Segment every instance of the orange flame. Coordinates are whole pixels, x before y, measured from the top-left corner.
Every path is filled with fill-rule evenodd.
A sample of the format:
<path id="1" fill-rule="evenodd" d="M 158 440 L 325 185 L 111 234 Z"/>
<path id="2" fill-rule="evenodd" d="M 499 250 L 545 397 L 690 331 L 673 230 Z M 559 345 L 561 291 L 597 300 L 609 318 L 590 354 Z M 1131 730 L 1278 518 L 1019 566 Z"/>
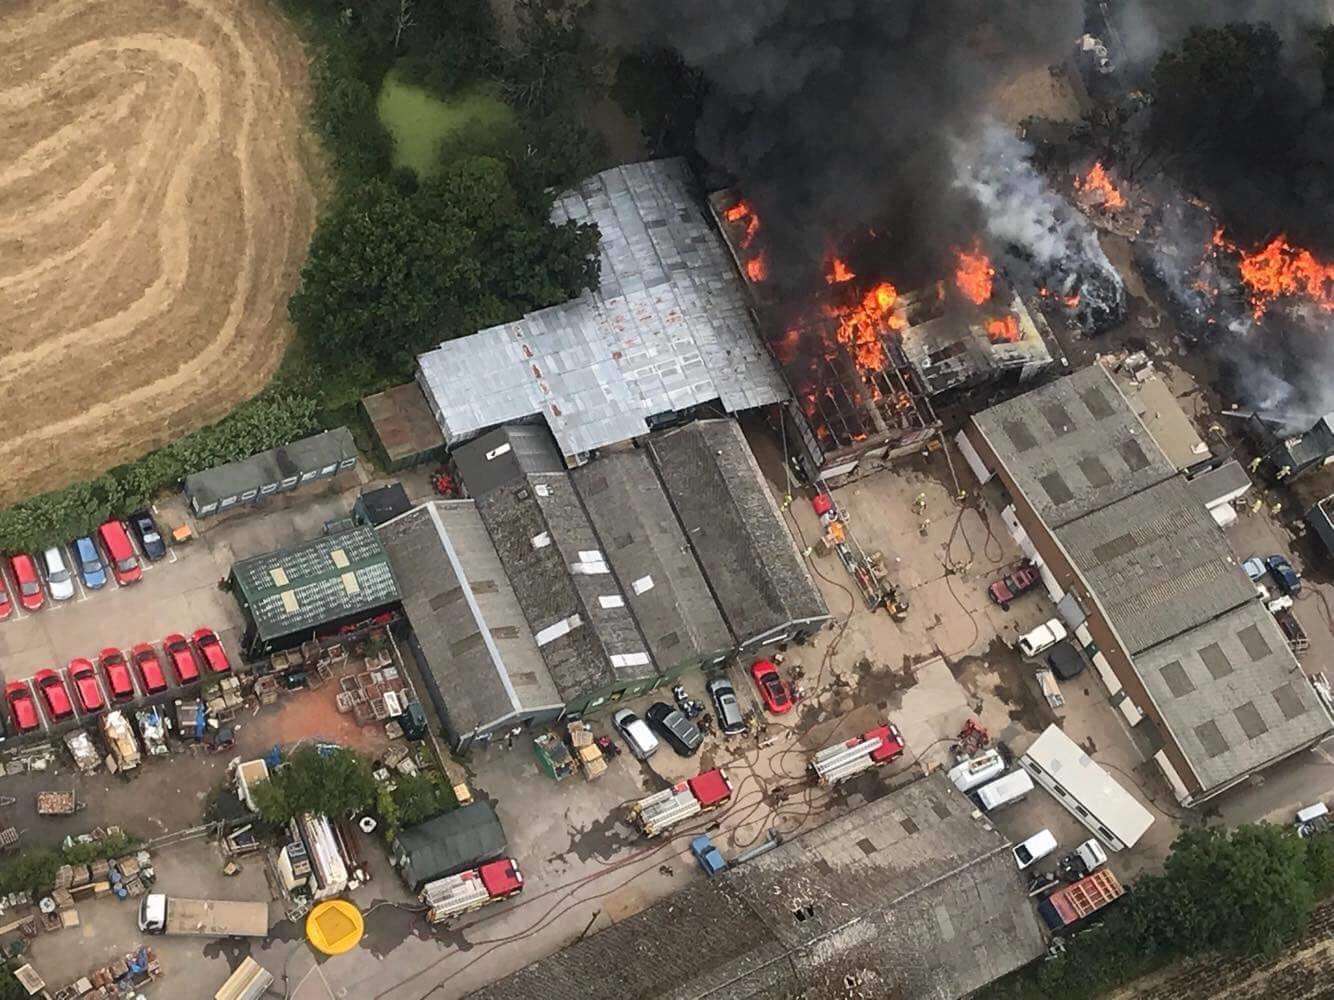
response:
<path id="1" fill-rule="evenodd" d="M 863 371 L 876 372 L 883 370 L 887 364 L 885 346 L 881 336 L 883 329 L 898 330 L 906 327 L 906 320 L 894 311 L 898 300 L 897 290 L 889 282 L 881 282 L 866 292 L 858 302 L 848 305 L 826 307 L 826 312 L 839 320 L 835 334 L 836 340 L 850 352 L 858 368 Z"/>
<path id="2" fill-rule="evenodd" d="M 845 262 L 835 256 L 830 263 L 830 271 L 825 277 L 826 283 L 833 284 L 845 283 L 855 278 L 856 274 L 849 268 Z"/>
<path id="3" fill-rule="evenodd" d="M 752 282 L 761 283 L 768 278 L 768 267 L 766 255 L 762 252 L 746 261 L 745 268 L 748 277 Z"/>
<path id="4" fill-rule="evenodd" d="M 1128 202 L 1112 182 L 1101 161 L 1095 163 L 1087 176 L 1083 179 L 1075 178 L 1075 189 L 1090 196 L 1100 204 L 1103 209 L 1113 211 L 1124 208 Z"/>
<path id="5" fill-rule="evenodd" d="M 955 275 L 955 282 L 961 293 L 976 305 L 981 305 L 990 299 L 992 295 L 995 271 L 988 258 L 981 252 L 980 247 L 975 244 L 972 252 L 959 251 Z"/>
<path id="6" fill-rule="evenodd" d="M 1260 250 L 1252 254 L 1242 253 L 1239 273 L 1249 290 L 1255 319 L 1262 319 L 1269 306 L 1280 297 L 1297 296 L 1307 298 L 1326 311 L 1334 311 L 1334 265 L 1321 263 L 1308 250 L 1290 245 L 1282 234 Z"/>
<path id="7" fill-rule="evenodd" d="M 1018 342 L 1021 338 L 1021 332 L 1017 317 L 1012 314 L 1008 314 L 1002 317 L 989 320 L 986 325 L 986 332 L 991 343 L 996 344 Z"/>

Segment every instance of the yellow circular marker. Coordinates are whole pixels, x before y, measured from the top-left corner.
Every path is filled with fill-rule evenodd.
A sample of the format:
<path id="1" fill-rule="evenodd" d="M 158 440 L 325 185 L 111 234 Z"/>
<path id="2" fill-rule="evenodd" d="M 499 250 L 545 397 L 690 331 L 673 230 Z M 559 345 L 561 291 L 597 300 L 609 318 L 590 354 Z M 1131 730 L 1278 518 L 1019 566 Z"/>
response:
<path id="1" fill-rule="evenodd" d="M 309 941 L 317 950 L 329 955 L 343 954 L 358 944 L 364 933 L 364 922 L 362 916 L 354 904 L 346 900 L 336 899 L 320 903 L 309 913 L 306 923 L 306 934 Z"/>

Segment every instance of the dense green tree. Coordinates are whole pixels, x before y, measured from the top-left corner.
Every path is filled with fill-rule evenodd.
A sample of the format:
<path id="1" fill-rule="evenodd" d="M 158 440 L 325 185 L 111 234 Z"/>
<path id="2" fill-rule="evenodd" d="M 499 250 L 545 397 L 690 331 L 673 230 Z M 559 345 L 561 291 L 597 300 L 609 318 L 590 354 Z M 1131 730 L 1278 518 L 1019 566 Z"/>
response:
<path id="1" fill-rule="evenodd" d="M 1222 27 L 1192 29 L 1178 47 L 1162 54 L 1152 73 L 1154 97 L 1151 126 L 1156 139 L 1163 147 L 1200 156 L 1214 151 L 1254 153 L 1256 143 L 1276 142 L 1293 132 L 1294 88 L 1285 76 L 1280 59 L 1281 39 L 1268 24 L 1233 23 Z M 1287 150 L 1275 147 L 1273 155 L 1281 155 Z"/>
<path id="2" fill-rule="evenodd" d="M 600 86 L 606 54 L 594 38 L 589 28 L 594 6 L 587 0 L 514 0 L 517 42 L 505 69 L 505 89 L 512 104 L 539 120 L 557 112 L 568 111 Z"/>
<path id="3" fill-rule="evenodd" d="M 701 113 L 706 90 L 706 82 L 702 73 L 686 65 L 677 53 L 669 49 L 649 47 L 627 53 L 619 62 L 610 93 L 626 112 L 637 119 L 646 144 L 654 157 L 693 154 L 695 125 Z"/>
<path id="4" fill-rule="evenodd" d="M 337 818 L 365 810 L 375 801 L 376 787 L 367 764 L 358 754 L 344 749 L 323 752 L 310 746 L 299 750 L 273 772 L 268 780 L 255 787 L 254 796 L 261 815 L 265 821 L 274 824 L 284 824 L 300 813 L 309 812 Z"/>

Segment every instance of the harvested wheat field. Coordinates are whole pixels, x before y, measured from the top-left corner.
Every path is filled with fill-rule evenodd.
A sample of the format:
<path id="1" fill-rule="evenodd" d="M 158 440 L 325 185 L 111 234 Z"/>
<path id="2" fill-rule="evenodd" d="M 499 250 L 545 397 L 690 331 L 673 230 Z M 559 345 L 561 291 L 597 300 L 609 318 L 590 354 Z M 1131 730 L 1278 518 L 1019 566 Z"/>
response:
<path id="1" fill-rule="evenodd" d="M 220 417 L 261 388 L 278 364 L 288 337 L 286 301 L 296 283 L 314 223 L 315 205 L 303 132 L 309 97 L 306 59 L 296 35 L 266 0 L 8 0 L 0 6 L 0 435 L 0 504 L 84 479 Z"/>

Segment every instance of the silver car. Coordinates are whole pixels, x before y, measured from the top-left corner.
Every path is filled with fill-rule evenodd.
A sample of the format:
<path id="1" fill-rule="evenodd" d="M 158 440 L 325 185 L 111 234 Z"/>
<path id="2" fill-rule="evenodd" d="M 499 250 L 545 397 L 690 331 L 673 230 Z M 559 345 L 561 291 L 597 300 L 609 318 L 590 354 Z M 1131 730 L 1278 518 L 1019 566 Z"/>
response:
<path id="1" fill-rule="evenodd" d="M 56 546 L 43 550 L 42 559 L 48 590 L 53 600 L 62 601 L 72 598 L 75 592 L 72 575 L 65 563 L 61 549 Z"/>
<path id="2" fill-rule="evenodd" d="M 646 760 L 659 750 L 659 741 L 646 722 L 628 709 L 622 709 L 614 714 L 612 718 L 613 725 L 617 729 L 635 757 L 641 760 Z"/>
<path id="3" fill-rule="evenodd" d="M 732 683 L 725 679 L 714 679 L 707 684 L 707 690 L 714 703 L 719 730 L 726 735 L 734 735 L 745 731 L 746 727 L 743 714 L 740 707 Z"/>

